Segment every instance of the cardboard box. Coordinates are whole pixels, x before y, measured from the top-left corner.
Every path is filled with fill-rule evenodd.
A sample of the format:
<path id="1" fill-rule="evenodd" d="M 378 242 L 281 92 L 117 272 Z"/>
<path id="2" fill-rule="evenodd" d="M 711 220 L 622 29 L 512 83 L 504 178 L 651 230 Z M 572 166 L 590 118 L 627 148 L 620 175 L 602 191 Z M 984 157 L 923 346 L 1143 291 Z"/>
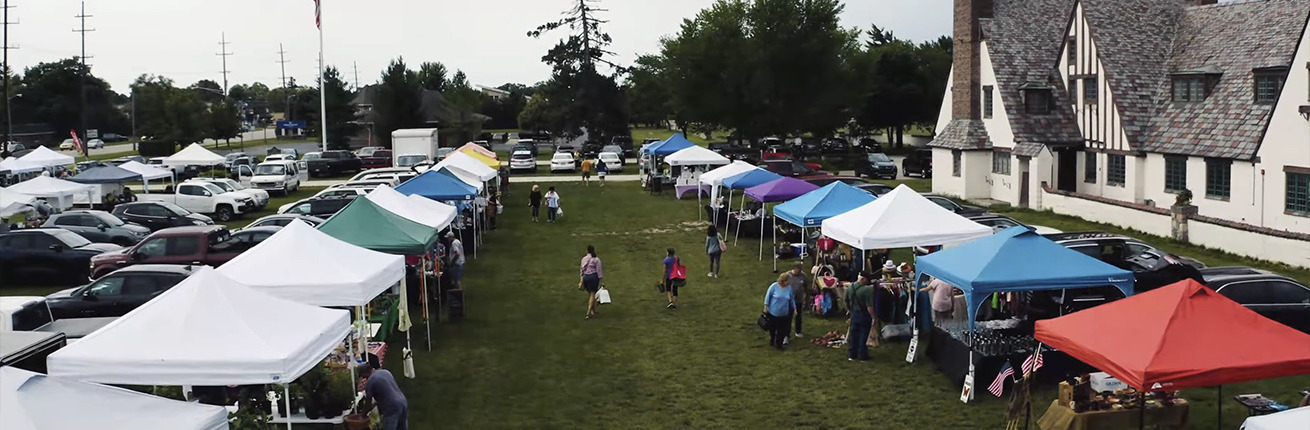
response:
<path id="1" fill-rule="evenodd" d="M 1060 382 L 1058 388 L 1058 403 L 1059 405 L 1072 408 L 1073 394 L 1074 388 L 1067 382 Z"/>
<path id="2" fill-rule="evenodd" d="M 1126 384 L 1120 381 L 1106 373 L 1102 372 L 1090 373 L 1090 382 L 1092 390 L 1098 393 L 1120 389 L 1129 388 Z"/>

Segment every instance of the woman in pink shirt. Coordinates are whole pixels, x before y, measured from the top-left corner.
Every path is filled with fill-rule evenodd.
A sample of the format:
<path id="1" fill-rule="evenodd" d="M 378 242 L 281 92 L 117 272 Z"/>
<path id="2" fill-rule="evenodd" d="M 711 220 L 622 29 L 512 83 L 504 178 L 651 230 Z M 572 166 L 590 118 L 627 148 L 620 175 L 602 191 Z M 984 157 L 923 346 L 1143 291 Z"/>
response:
<path id="1" fill-rule="evenodd" d="M 955 287 L 938 278 L 935 278 L 919 291 L 931 291 L 931 305 L 934 315 L 934 322 L 939 324 L 952 318 L 953 304 L 953 298 Z"/>
<path id="2" fill-rule="evenodd" d="M 587 254 L 582 258 L 580 268 L 581 279 L 580 280 L 580 288 L 588 292 L 589 296 L 587 313 L 585 318 L 589 319 L 596 314 L 596 294 L 600 287 L 603 276 L 603 267 L 602 262 L 597 256 L 593 245 L 587 245 Z"/>

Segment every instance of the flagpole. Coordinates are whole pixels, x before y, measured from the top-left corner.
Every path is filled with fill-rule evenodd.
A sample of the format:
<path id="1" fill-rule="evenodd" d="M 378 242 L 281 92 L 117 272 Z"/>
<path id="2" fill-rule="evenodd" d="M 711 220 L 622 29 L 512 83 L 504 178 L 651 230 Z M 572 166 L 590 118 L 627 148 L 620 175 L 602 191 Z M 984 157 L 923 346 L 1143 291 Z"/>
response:
<path id="1" fill-rule="evenodd" d="M 321 4 L 322 0 L 317 0 L 318 16 L 318 27 L 320 51 L 319 54 L 319 73 L 320 95 L 320 114 L 322 149 L 323 151 L 327 151 L 327 127 L 326 108 L 325 89 L 324 70 L 325 66 L 324 59 L 324 53 L 323 31 L 321 21 Z"/>

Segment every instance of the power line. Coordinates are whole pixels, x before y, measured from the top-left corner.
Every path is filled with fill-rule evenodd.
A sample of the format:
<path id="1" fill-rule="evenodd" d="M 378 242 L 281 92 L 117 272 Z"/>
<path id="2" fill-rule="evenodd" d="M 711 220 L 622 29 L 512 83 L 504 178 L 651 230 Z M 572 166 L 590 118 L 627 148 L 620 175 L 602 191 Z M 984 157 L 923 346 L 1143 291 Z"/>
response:
<path id="1" fill-rule="evenodd" d="M 85 13 L 85 0 L 81 4 L 81 10 L 79 14 L 74 16 L 80 23 L 80 28 L 72 31 L 80 33 L 81 45 L 81 55 L 79 56 L 80 66 L 80 83 L 79 87 L 80 103 L 80 109 L 81 135 L 85 138 L 88 129 L 87 124 L 87 115 L 86 76 L 88 72 L 86 49 L 86 33 L 96 31 L 86 27 L 86 19 L 94 16 Z M 89 156 L 89 148 L 86 144 L 82 146 L 84 156 Z"/>
<path id="2" fill-rule="evenodd" d="M 9 45 L 8 36 L 8 27 L 11 23 L 9 20 L 9 9 L 17 6 L 10 6 L 8 0 L 3 0 L 3 44 L 0 48 L 3 52 L 3 80 L 5 103 L 6 119 L 5 124 L 4 141 L 0 143 L 0 153 L 7 156 L 9 152 L 8 144 L 12 139 L 12 117 L 9 92 L 10 86 L 9 78 L 12 69 L 8 60 L 8 54 L 9 50 L 18 48 Z M 17 24 L 16 21 L 11 24 Z"/>
<path id="3" fill-rule="evenodd" d="M 279 43 L 279 63 L 281 67 L 282 83 L 281 88 L 283 89 L 284 99 L 284 116 L 290 109 L 290 91 L 287 90 L 287 85 L 285 64 L 291 60 L 285 60 L 285 51 L 282 44 Z"/>
<path id="4" fill-rule="evenodd" d="M 231 43 L 226 41 L 225 32 L 221 33 L 220 52 L 215 54 L 222 57 L 222 68 L 223 85 L 222 92 L 225 97 L 228 89 L 228 78 L 229 70 L 227 69 L 226 62 L 227 57 L 233 55 L 233 53 L 227 51 L 227 46 Z"/>

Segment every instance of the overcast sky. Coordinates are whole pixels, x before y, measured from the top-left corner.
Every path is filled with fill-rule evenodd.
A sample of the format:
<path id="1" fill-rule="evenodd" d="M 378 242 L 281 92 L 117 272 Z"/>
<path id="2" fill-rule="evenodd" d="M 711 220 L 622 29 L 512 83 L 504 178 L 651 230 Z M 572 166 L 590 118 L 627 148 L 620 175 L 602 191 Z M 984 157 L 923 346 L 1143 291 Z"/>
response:
<path id="1" fill-rule="evenodd" d="M 313 24 L 313 0 L 86 0 L 87 26 L 86 50 L 94 74 L 106 80 L 121 93 L 142 73 L 164 75 L 185 86 L 204 78 L 222 82 L 221 36 L 226 32 L 229 85 L 259 81 L 276 88 L 282 78 L 277 56 L 280 42 L 286 52 L 286 74 L 305 84 L 313 82 L 317 73 L 318 36 Z M 524 34 L 570 7 L 571 0 L 323 0 L 326 63 L 339 67 L 349 82 L 355 79 L 354 65 L 361 85 L 375 82 L 388 61 L 401 55 L 413 69 L 422 61 L 442 61 L 450 70 L 463 69 L 474 84 L 496 86 L 508 82 L 530 84 L 549 78 L 549 69 L 539 59 L 563 34 L 549 34 L 535 41 Z M 78 15 L 80 0 L 8 0 L 11 6 L 9 36 L 11 63 L 20 70 L 35 64 L 79 55 Z M 714 0 L 605 0 L 607 26 L 619 64 L 629 64 L 639 54 L 657 52 L 659 38 L 677 33 L 683 19 L 712 4 Z M 847 0 L 843 26 L 865 28 L 873 24 L 892 29 L 899 37 L 922 41 L 950 33 L 951 4 L 949 0 Z"/>

